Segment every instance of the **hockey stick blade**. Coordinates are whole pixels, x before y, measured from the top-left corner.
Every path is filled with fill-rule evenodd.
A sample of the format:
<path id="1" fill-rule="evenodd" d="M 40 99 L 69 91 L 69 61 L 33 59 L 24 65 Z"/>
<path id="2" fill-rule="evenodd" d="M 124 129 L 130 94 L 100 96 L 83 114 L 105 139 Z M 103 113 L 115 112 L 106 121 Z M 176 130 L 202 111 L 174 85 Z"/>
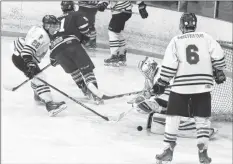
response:
<path id="1" fill-rule="evenodd" d="M 19 88 L 25 84 L 32 79 L 27 79 L 20 84 L 14 87 L 11 86 L 3 85 L 3 88 L 9 91 L 15 91 Z M 52 65 L 50 64 L 47 65 L 43 68 L 41 70 L 37 75 L 44 71 L 45 70 Z"/>

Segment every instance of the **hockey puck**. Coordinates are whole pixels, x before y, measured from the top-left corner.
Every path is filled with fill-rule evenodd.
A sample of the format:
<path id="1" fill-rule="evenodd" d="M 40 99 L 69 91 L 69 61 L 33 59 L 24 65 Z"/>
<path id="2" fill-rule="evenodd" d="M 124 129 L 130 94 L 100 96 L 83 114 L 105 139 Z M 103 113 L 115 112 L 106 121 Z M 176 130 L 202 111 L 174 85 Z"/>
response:
<path id="1" fill-rule="evenodd" d="M 143 130 L 142 126 L 138 126 L 137 129 L 138 131 L 142 131 Z"/>

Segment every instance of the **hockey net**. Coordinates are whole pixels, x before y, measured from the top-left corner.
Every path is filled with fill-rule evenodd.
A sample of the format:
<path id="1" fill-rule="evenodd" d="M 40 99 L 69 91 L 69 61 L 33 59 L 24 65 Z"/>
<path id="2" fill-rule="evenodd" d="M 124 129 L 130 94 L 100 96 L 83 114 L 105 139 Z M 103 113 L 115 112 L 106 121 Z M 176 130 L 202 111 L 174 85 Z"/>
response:
<path id="1" fill-rule="evenodd" d="M 231 121 L 232 123 L 232 63 L 233 47 L 233 43 L 231 42 L 218 41 L 221 45 L 224 51 L 226 63 L 227 67 L 225 73 L 227 78 L 225 82 L 223 84 L 217 85 L 217 83 L 214 87 L 214 89 L 212 92 L 212 119 L 215 121 Z"/>

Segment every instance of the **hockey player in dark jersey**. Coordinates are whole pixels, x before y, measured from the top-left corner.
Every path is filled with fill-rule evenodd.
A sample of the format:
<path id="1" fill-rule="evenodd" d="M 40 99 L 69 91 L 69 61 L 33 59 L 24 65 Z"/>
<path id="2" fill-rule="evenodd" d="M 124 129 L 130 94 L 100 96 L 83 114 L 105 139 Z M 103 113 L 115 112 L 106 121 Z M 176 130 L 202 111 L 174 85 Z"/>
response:
<path id="1" fill-rule="evenodd" d="M 42 72 L 38 65 L 44 57 L 49 49 L 50 40 L 50 36 L 56 30 L 57 26 L 56 21 L 56 17 L 49 15 L 44 16 L 42 22 L 44 27 L 33 26 L 27 33 L 26 37 L 22 38 L 17 38 L 14 42 L 14 52 L 12 56 L 12 60 L 15 66 L 21 71 L 29 78 L 31 79 L 31 85 L 33 89 L 34 93 L 34 97 L 36 101 L 41 103 L 45 105 L 50 117 L 51 116 L 54 116 L 66 108 L 65 102 L 54 102 L 52 98 L 51 92 L 49 86 L 48 86 L 36 78 L 35 75 L 40 78 L 44 79 L 45 77 L 44 73 Z"/>
<path id="2" fill-rule="evenodd" d="M 55 35 L 52 36 L 51 43 L 51 54 L 50 56 L 52 65 L 55 66 L 59 63 L 66 73 L 70 74 L 75 82 L 82 91 L 84 95 L 94 100 L 98 104 L 103 102 L 104 96 L 98 89 L 98 85 L 93 71 L 95 67 L 93 63 L 85 50 L 82 46 L 84 36 L 86 37 L 90 37 L 90 32 L 88 22 L 89 21 L 78 12 L 74 11 L 73 5 L 73 1 L 62 1 L 61 5 L 63 10 L 64 14 L 58 18 L 60 20 L 61 24 L 60 28 Z"/>
<path id="3" fill-rule="evenodd" d="M 111 2 L 105 1 L 100 1 L 98 4 L 98 10 L 102 12 L 106 9 L 110 2 L 110 6 L 112 10 L 112 17 L 110 21 L 108 29 L 109 39 L 110 48 L 111 56 L 110 58 L 104 60 L 106 66 L 107 65 L 112 65 L 114 66 L 125 65 L 126 61 L 126 52 L 127 54 L 126 46 L 126 42 L 124 37 L 122 33 L 125 27 L 125 23 L 131 18 L 132 14 L 132 5 L 130 1 L 109 1 Z M 138 2 L 137 2 L 140 14 L 143 19 L 147 18 L 148 14 L 146 10 L 146 4 L 142 1 Z"/>
<path id="4" fill-rule="evenodd" d="M 95 22 L 97 11 L 98 11 L 97 8 L 98 1 L 78 1 L 78 3 L 77 3 L 79 7 L 78 12 L 79 12 L 88 19 L 90 34 L 90 41 L 85 44 L 84 46 L 90 49 L 95 49 L 96 47 L 96 36 L 97 34 L 95 26 Z"/>

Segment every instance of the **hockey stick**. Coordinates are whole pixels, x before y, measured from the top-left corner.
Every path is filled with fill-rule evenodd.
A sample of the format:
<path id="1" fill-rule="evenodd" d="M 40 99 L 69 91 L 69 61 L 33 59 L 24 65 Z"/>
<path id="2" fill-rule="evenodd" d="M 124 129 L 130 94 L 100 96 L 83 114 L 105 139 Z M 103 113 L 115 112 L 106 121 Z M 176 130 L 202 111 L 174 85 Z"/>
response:
<path id="1" fill-rule="evenodd" d="M 107 96 L 102 99 L 107 100 L 116 98 L 120 98 L 126 96 L 130 96 L 136 94 L 138 94 L 144 92 L 144 90 L 140 91 L 131 92 L 122 94 L 120 94 L 111 96 Z"/>
<path id="2" fill-rule="evenodd" d="M 63 95 L 68 98 L 80 105 L 90 111 L 103 119 L 107 121 L 109 121 L 109 118 L 100 114 L 97 112 L 93 110 L 89 107 L 79 101 L 65 93 L 57 88 L 50 84 L 38 77 L 36 77 L 37 79 L 49 86 Z"/>
<path id="3" fill-rule="evenodd" d="M 19 88 L 25 84 L 32 79 L 28 79 L 26 80 L 20 84 L 12 88 L 13 87 L 7 86 L 3 86 L 6 90 L 11 91 L 15 91 Z M 41 70 L 37 75 L 39 74 L 45 70 L 52 65 L 50 64 L 47 65 L 42 69 Z"/>

